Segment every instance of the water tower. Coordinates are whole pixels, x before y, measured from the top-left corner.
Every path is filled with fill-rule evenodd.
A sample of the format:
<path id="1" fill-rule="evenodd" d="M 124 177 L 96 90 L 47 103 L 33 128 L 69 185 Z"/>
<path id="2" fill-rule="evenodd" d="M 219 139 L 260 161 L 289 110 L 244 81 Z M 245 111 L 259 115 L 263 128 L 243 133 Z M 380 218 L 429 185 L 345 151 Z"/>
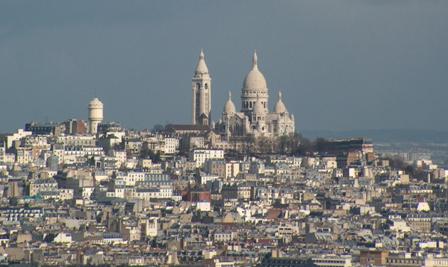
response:
<path id="1" fill-rule="evenodd" d="M 98 125 L 102 122 L 103 118 L 103 103 L 97 98 L 95 98 L 91 101 L 90 101 L 88 109 L 89 109 L 89 131 L 92 135 L 97 133 Z"/>

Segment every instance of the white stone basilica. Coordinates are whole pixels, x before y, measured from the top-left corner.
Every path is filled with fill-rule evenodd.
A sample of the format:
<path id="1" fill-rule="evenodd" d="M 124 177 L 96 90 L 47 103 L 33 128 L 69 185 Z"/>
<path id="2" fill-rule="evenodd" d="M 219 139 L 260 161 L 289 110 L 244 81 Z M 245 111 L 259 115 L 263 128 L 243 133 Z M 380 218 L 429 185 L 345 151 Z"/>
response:
<path id="1" fill-rule="evenodd" d="M 294 133 L 295 129 L 294 115 L 289 114 L 283 101 L 281 92 L 278 92 L 278 99 L 275 105 L 273 112 L 269 112 L 269 91 L 265 77 L 259 69 L 257 55 L 255 52 L 253 56 L 252 68 L 246 76 L 244 80 L 241 95 L 241 111 L 237 112 L 229 91 L 229 98 L 225 104 L 221 119 L 215 124 L 215 130 L 228 139 L 232 137 L 242 137 L 251 136 L 258 137 L 262 136 L 269 137 L 277 137 Z M 193 80 L 193 124 L 204 125 L 212 125 L 210 116 L 211 104 L 211 79 L 205 62 L 205 58 L 203 52 L 201 52 Z"/>

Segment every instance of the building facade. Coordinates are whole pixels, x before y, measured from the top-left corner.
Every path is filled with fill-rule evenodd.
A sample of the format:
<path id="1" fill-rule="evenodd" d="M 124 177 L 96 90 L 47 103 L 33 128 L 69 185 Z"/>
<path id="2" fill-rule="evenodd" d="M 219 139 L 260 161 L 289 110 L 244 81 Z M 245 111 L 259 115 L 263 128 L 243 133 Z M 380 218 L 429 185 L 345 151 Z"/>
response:
<path id="1" fill-rule="evenodd" d="M 262 136 L 269 137 L 277 137 L 291 134 L 295 132 L 295 124 L 294 115 L 289 113 L 283 101 L 281 92 L 279 90 L 277 101 L 272 112 L 269 111 L 269 91 L 266 80 L 262 72 L 259 70 L 257 54 L 253 53 L 252 68 L 246 76 L 244 80 L 241 95 L 241 111 L 237 112 L 230 92 L 220 120 L 215 124 L 215 130 L 227 139 L 234 137 L 242 137 L 251 136 L 258 137 Z M 202 50 L 199 59 L 192 82 L 193 95 L 192 102 L 193 111 L 192 115 L 193 119 L 193 124 L 206 125 L 211 125 L 211 79 Z"/>
<path id="2" fill-rule="evenodd" d="M 225 104 L 221 119 L 217 124 L 217 128 L 226 138 L 245 136 L 251 135 L 255 137 L 263 136 L 268 137 L 277 137 L 291 134 L 295 132 L 295 126 L 294 115 L 289 113 L 283 101 L 281 92 L 279 90 L 277 101 L 272 112 L 269 111 L 269 91 L 266 80 L 262 72 L 259 70 L 257 54 L 254 53 L 251 69 L 244 79 L 243 86 L 241 93 L 241 112 L 236 112 L 235 106 L 231 98 L 231 93 L 229 93 L 229 98 Z"/>

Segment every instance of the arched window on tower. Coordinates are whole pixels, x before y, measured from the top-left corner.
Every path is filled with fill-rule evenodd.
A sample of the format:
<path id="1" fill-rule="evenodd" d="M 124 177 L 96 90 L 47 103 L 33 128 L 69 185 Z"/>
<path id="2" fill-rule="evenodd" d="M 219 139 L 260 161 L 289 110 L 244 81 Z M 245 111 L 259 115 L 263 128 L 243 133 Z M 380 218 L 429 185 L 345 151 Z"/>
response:
<path id="1" fill-rule="evenodd" d="M 201 85 L 199 84 L 201 83 L 196 83 L 196 87 L 199 91 Z"/>
<path id="2" fill-rule="evenodd" d="M 205 83 L 205 89 L 208 89 L 208 85 L 209 84 Z"/>

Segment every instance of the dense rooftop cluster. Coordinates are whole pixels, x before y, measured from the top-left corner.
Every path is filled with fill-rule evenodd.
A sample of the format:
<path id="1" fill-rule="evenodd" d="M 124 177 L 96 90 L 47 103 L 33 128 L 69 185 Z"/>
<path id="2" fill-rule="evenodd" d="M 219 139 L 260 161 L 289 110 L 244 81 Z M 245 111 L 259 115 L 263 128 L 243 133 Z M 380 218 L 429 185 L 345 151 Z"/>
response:
<path id="1" fill-rule="evenodd" d="M 171 125 L 156 132 L 126 130 L 116 123 L 100 123 L 96 135 L 89 135 L 79 120 L 75 127 L 68 128 L 69 123 L 40 125 L 27 123 L 27 129 L 1 136 L 0 161 L 0 262 L 10 264 L 17 263 L 61 266 L 68 265 L 223 266 L 447 266 L 448 212 L 447 172 L 428 159 L 400 160 L 376 153 L 371 143 L 363 139 L 328 140 L 307 141 L 296 136 L 285 136 L 274 140 L 262 138 L 239 140 L 239 146 L 216 147 L 216 133 L 204 127 Z"/>

